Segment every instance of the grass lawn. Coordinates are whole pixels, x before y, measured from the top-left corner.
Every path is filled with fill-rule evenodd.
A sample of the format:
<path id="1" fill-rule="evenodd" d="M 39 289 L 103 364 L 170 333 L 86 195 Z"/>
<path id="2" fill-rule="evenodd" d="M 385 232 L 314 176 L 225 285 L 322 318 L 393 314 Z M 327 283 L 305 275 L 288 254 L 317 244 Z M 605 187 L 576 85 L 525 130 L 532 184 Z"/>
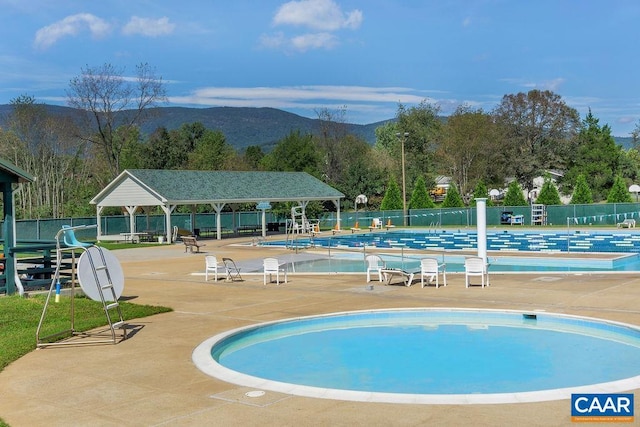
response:
<path id="1" fill-rule="evenodd" d="M 15 295 L 10 296 L 0 295 L 0 371 L 14 361 L 26 354 L 36 349 L 36 333 L 46 298 L 46 292 L 26 298 Z M 75 327 L 76 332 L 87 331 L 107 325 L 104 311 L 101 303 L 79 295 L 74 301 Z M 40 335 L 42 337 L 70 329 L 71 323 L 70 297 L 62 296 L 59 303 L 50 302 Z M 120 306 L 125 321 L 171 311 L 168 307 L 141 305 L 121 301 Z M 141 247 L 140 244 L 126 243 L 101 243 L 99 244 L 109 250 Z M 1 418 L 0 427 L 9 427 Z M 62 339 L 69 337 L 63 335 L 55 338 Z M 153 243 L 145 246 L 155 246 Z M 116 313 L 112 309 L 110 314 Z"/>
<path id="2" fill-rule="evenodd" d="M 17 295 L 9 296 L 0 296 L 0 371 L 22 356 L 36 349 L 36 332 L 44 306 L 46 294 L 42 294 L 26 298 Z M 82 296 L 74 298 L 75 326 L 76 331 L 86 331 L 107 325 L 103 308 L 101 303 Z M 45 336 L 70 329 L 70 306 L 71 298 L 63 295 L 59 303 L 50 302 L 40 336 Z M 171 311 L 169 307 L 141 305 L 120 301 L 123 317 L 126 321 Z M 8 427 L 8 425 L 0 419 L 0 427 Z M 115 313 L 115 309 L 110 312 Z"/>
<path id="3" fill-rule="evenodd" d="M 0 371 L 12 362 L 36 348 L 36 332 L 44 306 L 46 293 L 26 298 L 17 295 L 0 297 L 0 340 L 2 347 L 0 354 Z M 76 331 L 86 331 L 103 326 L 107 324 L 102 304 L 80 295 L 74 299 L 75 327 Z M 70 297 L 62 296 L 59 303 L 50 302 L 41 333 L 41 337 L 69 329 L 71 324 L 70 315 Z M 171 308 L 135 304 L 126 302 L 119 302 L 125 321 L 171 311 Z"/>

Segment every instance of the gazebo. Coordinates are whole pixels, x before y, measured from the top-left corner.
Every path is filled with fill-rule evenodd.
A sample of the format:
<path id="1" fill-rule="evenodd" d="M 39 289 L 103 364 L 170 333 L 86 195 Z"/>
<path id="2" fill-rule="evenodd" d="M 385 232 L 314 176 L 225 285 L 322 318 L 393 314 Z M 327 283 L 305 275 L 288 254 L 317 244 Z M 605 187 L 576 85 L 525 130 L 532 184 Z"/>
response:
<path id="1" fill-rule="evenodd" d="M 96 196 L 89 202 L 97 206 L 97 240 L 103 238 L 101 227 L 101 215 L 105 207 L 123 207 L 129 215 L 131 233 L 135 232 L 135 213 L 138 208 L 145 209 L 156 206 L 161 208 L 165 216 L 166 242 L 172 242 L 171 223 L 171 214 L 178 205 L 196 206 L 202 204 L 210 204 L 216 212 L 216 237 L 221 240 L 222 233 L 220 215 L 225 205 L 235 205 L 243 203 L 253 203 L 267 205 L 272 202 L 297 202 L 304 209 L 310 201 L 331 201 L 336 205 L 338 222 L 340 217 L 340 200 L 345 195 L 306 172 L 213 171 L 129 169 L 123 171 Z"/>
<path id="2" fill-rule="evenodd" d="M 14 195 L 15 185 L 35 181 L 34 177 L 28 173 L 9 162 L 0 158 L 0 186 L 2 190 L 3 198 L 3 225 L 2 234 L 4 242 L 3 252 L 4 276 L 4 285 L 0 284 L 0 290 L 4 287 L 7 294 L 13 294 L 16 290 L 16 269 L 15 254 L 13 250 L 16 244 L 15 235 L 15 218 L 13 193 Z"/>

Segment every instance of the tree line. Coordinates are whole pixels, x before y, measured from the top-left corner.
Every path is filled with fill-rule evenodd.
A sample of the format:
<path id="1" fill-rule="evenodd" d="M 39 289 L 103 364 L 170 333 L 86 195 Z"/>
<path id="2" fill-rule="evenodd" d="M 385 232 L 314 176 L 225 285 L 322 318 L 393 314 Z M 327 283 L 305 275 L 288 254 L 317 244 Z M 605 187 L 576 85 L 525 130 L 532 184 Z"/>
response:
<path id="1" fill-rule="evenodd" d="M 179 129 L 158 128 L 149 135 L 142 135 L 140 126 L 166 98 L 164 83 L 148 63 L 136 66 L 136 79 L 124 78 L 124 69 L 104 65 L 82 69 L 80 75 L 71 80 L 67 94 L 68 105 L 83 113 L 80 118 L 53 116 L 32 97 L 25 95 L 12 100 L 13 110 L 4 129 L 0 129 L 0 155 L 36 177 L 35 183 L 21 185 L 15 196 L 17 218 L 53 218 L 94 215 L 89 201 L 124 169 L 259 170 L 268 171 L 305 171 L 346 194 L 344 210 L 351 209 L 358 194 L 366 194 L 370 209 L 402 209 L 403 203 L 400 187 L 404 180 L 407 208 L 427 208 L 435 206 L 429 194 L 437 176 L 451 176 L 452 184 L 442 206 L 458 207 L 473 203 L 473 197 L 487 197 L 487 188 L 504 188 L 510 182 L 503 204 L 512 206 L 529 203 L 522 195 L 532 188 L 533 178 L 552 170 L 562 171 L 563 177 L 555 184 L 548 175 L 538 197 L 538 203 L 559 204 L 559 193 L 572 196 L 571 203 L 614 202 L 632 201 L 626 187 L 637 181 L 640 165 L 639 147 L 640 123 L 632 134 L 633 147 L 627 150 L 616 144 L 608 125 L 602 125 L 590 110 L 584 119 L 557 94 L 541 90 L 505 95 L 495 109 L 490 112 L 464 104 L 446 119 L 441 117 L 439 106 L 425 102 L 412 107 L 399 104 L 395 119 L 376 128 L 376 142 L 372 145 L 348 132 L 345 107 L 334 111 L 323 109 L 317 111 L 319 126 L 312 134 L 293 130 L 266 153 L 259 145 L 238 151 L 228 144 L 222 131 L 207 128 L 199 122 L 183 124 Z M 317 204 L 311 208 L 320 211 L 333 206 Z"/>

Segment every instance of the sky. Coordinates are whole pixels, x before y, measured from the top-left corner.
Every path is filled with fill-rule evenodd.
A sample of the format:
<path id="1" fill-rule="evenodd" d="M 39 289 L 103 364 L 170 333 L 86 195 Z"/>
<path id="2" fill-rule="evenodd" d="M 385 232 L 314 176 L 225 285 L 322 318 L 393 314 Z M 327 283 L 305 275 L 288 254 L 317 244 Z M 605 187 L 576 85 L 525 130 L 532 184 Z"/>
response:
<path id="1" fill-rule="evenodd" d="M 121 70 L 124 77 L 134 77 L 137 64 L 148 63 L 164 83 L 168 98 L 166 106 L 205 107 L 273 107 L 315 119 L 322 110 L 337 114 L 343 110 L 346 122 L 367 124 L 395 117 L 400 104 L 410 108 L 425 102 L 439 106 L 442 115 L 449 115 L 462 104 L 490 113 L 505 96 L 535 89 L 552 91 L 584 118 L 589 111 L 616 136 L 627 136 L 640 122 L 640 3 L 636 0 L 239 0 L 55 0 L 0 0 L 0 105 L 25 94 L 44 104 L 66 105 L 70 80 L 81 75 L 83 69 L 110 64 Z"/>

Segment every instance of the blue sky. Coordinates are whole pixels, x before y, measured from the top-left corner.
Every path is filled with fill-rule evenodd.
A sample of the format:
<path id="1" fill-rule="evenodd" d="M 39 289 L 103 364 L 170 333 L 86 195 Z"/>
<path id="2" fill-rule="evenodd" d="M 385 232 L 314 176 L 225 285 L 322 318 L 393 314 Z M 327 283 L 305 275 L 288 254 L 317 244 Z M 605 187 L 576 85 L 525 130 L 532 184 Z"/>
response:
<path id="1" fill-rule="evenodd" d="M 0 0 L 0 105 L 20 95 L 34 96 L 38 102 L 65 105 L 69 81 L 83 69 L 108 63 L 124 68 L 124 75 L 133 75 L 137 64 L 148 62 L 165 81 L 170 105 L 197 107 L 228 106 L 275 107 L 315 119 L 320 108 L 336 111 L 344 106 L 348 122 L 365 124 L 394 117 L 399 102 L 412 107 L 424 100 L 439 105 L 446 116 L 462 103 L 491 111 L 506 94 L 548 89 L 560 95 L 567 104 L 577 109 L 583 119 L 590 108 L 602 125 L 609 124 L 615 136 L 628 136 L 640 119 L 640 32 L 640 3 L 636 0 L 313 0 L 282 1 L 264 0 L 103 0 Z"/>

